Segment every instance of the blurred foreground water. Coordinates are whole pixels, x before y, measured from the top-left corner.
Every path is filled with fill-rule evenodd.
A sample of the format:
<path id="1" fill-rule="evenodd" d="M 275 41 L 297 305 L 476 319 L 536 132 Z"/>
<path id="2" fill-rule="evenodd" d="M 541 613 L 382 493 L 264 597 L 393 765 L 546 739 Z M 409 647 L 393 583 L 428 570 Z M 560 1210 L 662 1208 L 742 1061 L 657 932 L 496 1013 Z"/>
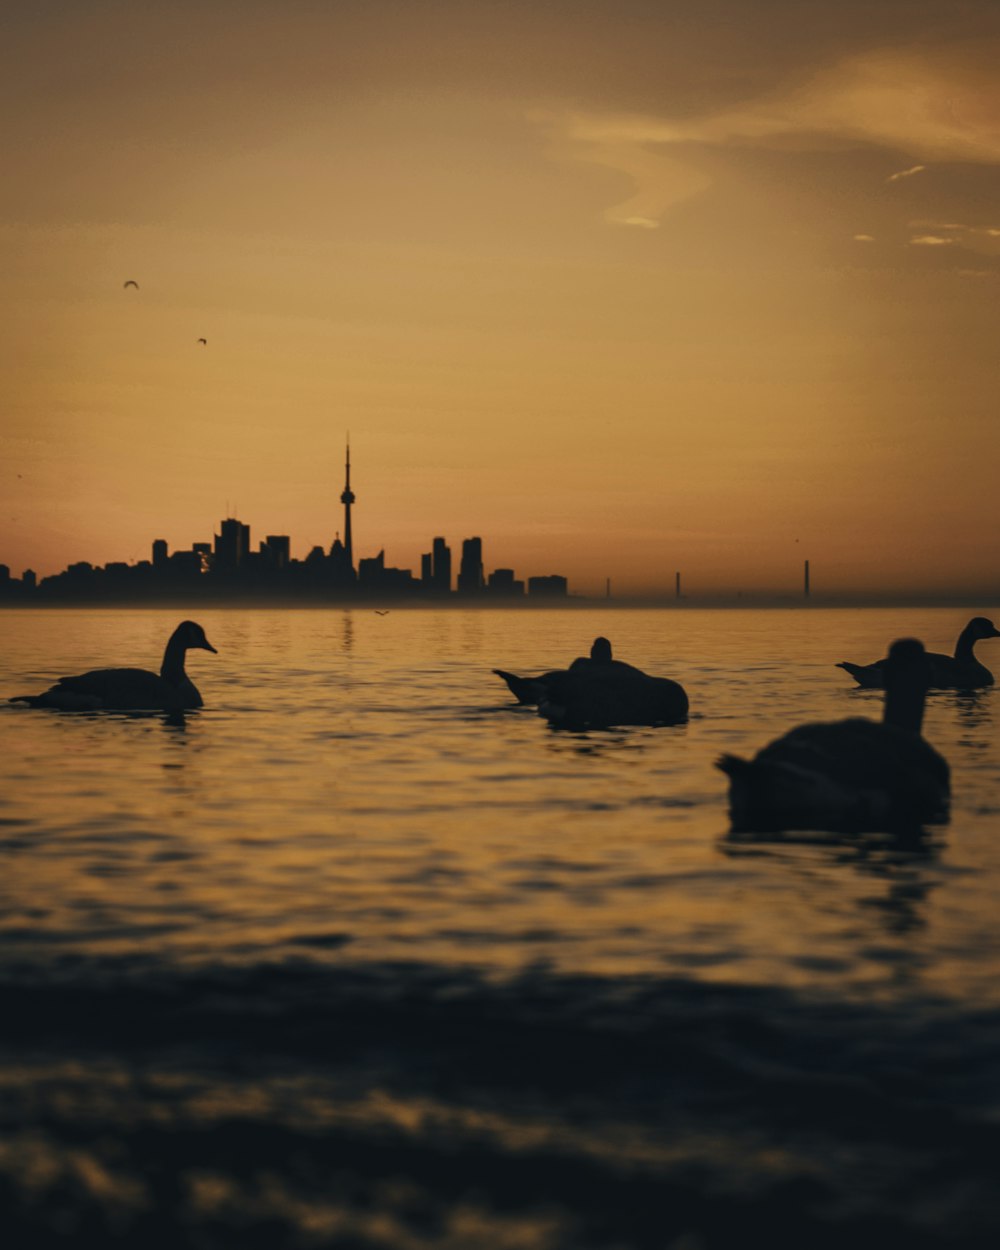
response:
<path id="1" fill-rule="evenodd" d="M 796 722 L 881 713 L 880 695 L 856 690 L 834 661 L 875 659 L 902 633 L 949 652 L 970 610 L 877 610 L 209 611 L 197 614 L 220 655 L 191 653 L 188 665 L 207 706 L 178 725 L 161 716 L 75 716 L 0 707 L 0 1192 L 6 1244 L 564 1250 L 811 1245 L 997 1246 L 1000 1235 L 1000 930 L 999 755 L 992 692 L 932 695 L 924 732 L 953 765 L 952 824 L 913 841 L 806 834 L 765 841 L 729 837 L 719 753 L 751 751 Z M 619 657 L 685 684 L 693 710 L 687 726 L 560 735 L 513 701 L 491 667 L 537 672 L 585 654 L 597 633 L 610 637 Z M 157 666 L 179 611 L 0 612 L 0 695 L 37 691 L 62 674 L 110 664 Z"/>

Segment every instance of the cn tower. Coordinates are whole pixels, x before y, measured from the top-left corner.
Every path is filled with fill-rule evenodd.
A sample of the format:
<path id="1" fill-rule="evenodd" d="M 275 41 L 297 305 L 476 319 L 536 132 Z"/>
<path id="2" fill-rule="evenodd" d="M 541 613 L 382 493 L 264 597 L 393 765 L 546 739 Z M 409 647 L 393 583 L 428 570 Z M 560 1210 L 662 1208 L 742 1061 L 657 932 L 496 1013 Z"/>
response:
<path id="1" fill-rule="evenodd" d="M 345 467 L 346 473 L 345 488 L 341 495 L 341 501 L 344 505 L 345 510 L 344 529 L 344 547 L 348 563 L 353 573 L 354 568 L 353 559 L 352 531 L 351 522 L 351 507 L 355 500 L 355 496 L 351 489 L 350 482 L 350 452 L 349 437 L 346 446 L 346 463 Z"/>

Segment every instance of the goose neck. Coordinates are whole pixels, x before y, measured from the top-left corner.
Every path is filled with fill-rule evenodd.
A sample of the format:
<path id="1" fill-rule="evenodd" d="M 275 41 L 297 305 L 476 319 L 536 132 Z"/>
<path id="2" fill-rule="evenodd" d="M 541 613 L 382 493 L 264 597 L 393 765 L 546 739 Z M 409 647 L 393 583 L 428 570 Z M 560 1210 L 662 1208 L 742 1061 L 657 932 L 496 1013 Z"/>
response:
<path id="1" fill-rule="evenodd" d="M 167 643 L 160 672 L 161 678 L 173 685 L 181 684 L 186 679 L 185 662 L 186 646 L 175 632 Z"/>
<path id="2" fill-rule="evenodd" d="M 883 719 L 884 723 L 918 736 L 921 734 L 925 705 L 925 689 L 920 685 L 887 683 L 886 687 Z"/>
<path id="3" fill-rule="evenodd" d="M 955 650 L 955 659 L 966 663 L 974 661 L 974 647 L 978 639 L 971 626 L 967 626 L 959 637 Z"/>

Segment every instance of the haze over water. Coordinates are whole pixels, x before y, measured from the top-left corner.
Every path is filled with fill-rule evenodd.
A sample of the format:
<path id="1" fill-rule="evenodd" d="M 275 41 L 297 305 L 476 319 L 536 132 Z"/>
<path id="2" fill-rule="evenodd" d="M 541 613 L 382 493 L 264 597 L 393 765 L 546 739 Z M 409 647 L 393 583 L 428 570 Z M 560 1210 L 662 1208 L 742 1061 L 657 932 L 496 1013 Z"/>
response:
<path id="1" fill-rule="evenodd" d="M 748 754 L 796 722 L 881 713 L 880 694 L 856 691 L 835 661 L 878 659 L 891 639 L 908 633 L 949 652 L 969 610 L 582 610 L 202 611 L 198 618 L 220 654 L 189 653 L 188 668 L 207 704 L 179 727 L 160 716 L 71 716 L 0 706 L 0 972 L 10 1020 L 1 1071 L 10 1146 L 0 1153 L 0 1184 L 26 1244 L 69 1244 L 83 1227 L 104 1240 L 174 1246 L 195 1230 L 205 1244 L 464 1247 L 725 1246 L 744 1220 L 778 1244 L 906 1239 L 908 1245 L 990 1244 L 1000 1227 L 988 1160 L 996 1155 L 1000 1022 L 995 691 L 931 696 L 924 734 L 952 763 L 952 823 L 913 843 L 822 835 L 754 842 L 728 837 L 724 778 L 711 765 L 722 750 Z M 685 684 L 693 711 L 687 726 L 563 734 L 514 704 L 492 666 L 524 673 L 564 665 L 604 633 L 619 657 Z M 44 610 L 0 614 L 0 692 L 37 691 L 61 674 L 114 663 L 156 666 L 179 612 Z"/>

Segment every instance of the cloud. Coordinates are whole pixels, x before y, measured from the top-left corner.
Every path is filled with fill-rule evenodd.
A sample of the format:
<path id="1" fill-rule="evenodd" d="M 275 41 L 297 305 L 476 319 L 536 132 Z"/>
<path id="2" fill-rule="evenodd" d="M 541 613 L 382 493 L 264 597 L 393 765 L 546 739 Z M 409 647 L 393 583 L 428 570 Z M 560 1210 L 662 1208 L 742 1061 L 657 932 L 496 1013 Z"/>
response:
<path id="1" fill-rule="evenodd" d="M 854 241 L 866 243 L 874 242 L 875 240 L 874 236 L 861 233 L 863 234 L 855 234 L 853 237 Z"/>
<path id="2" fill-rule="evenodd" d="M 910 239 L 911 244 L 923 246 L 937 246 L 952 245 L 977 252 L 984 255 L 995 256 L 999 253 L 997 241 L 1000 237 L 1000 229 L 993 227 L 978 227 L 956 222 L 938 222 L 922 220 L 909 222 L 910 230 L 923 232 Z"/>
<path id="3" fill-rule="evenodd" d="M 719 112 L 676 118 L 624 113 L 568 113 L 549 118 L 551 133 L 574 157 L 606 165 L 630 176 L 636 187 L 632 198 L 605 213 L 608 221 L 621 222 L 636 216 L 658 221 L 669 208 L 706 188 L 711 181 L 696 165 L 699 148 L 744 148 L 787 149 L 791 141 L 802 151 L 818 151 L 831 147 L 880 147 L 910 156 L 914 164 L 889 176 L 888 182 L 910 177 L 926 169 L 926 161 L 1000 165 L 1000 106 L 988 77 L 944 56 L 904 49 L 853 56 L 817 72 L 809 81 Z"/>
<path id="4" fill-rule="evenodd" d="M 888 176 L 885 181 L 888 183 L 895 182 L 910 177 L 926 170 L 926 166 L 922 164 L 918 164 L 909 168 L 894 173 Z"/>

